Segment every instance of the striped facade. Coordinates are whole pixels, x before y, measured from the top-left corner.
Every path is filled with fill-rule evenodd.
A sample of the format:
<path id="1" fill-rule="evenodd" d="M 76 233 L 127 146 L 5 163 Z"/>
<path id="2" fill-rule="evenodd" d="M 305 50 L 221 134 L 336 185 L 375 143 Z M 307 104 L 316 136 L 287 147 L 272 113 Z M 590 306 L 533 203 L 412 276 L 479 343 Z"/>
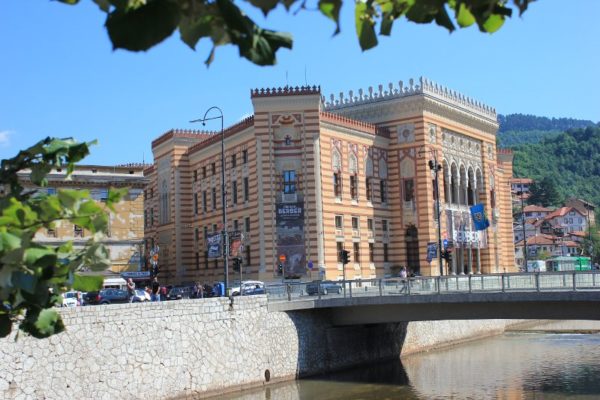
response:
<path id="1" fill-rule="evenodd" d="M 308 279 L 364 279 L 395 275 L 402 265 L 421 275 L 439 275 L 438 259 L 427 261 L 427 243 L 437 243 L 438 233 L 434 180 L 428 163 L 433 159 L 439 164 L 440 230 L 443 238 L 454 244 L 452 263 L 444 267 L 444 273 L 490 273 L 515 270 L 509 179 L 512 175 L 512 153 L 496 151 L 497 116 L 493 109 L 421 78 L 419 84 L 404 85 L 384 91 L 354 94 L 326 102 L 317 87 L 257 90 L 250 92 L 254 108 L 253 116 L 224 130 L 227 229 L 244 233 L 243 266 L 244 279 L 279 280 L 284 276 Z M 162 279 L 170 282 L 211 281 L 223 280 L 223 260 L 207 258 L 206 236 L 222 230 L 221 164 L 221 134 L 217 132 L 171 130 L 152 142 L 154 165 L 144 171 L 151 181 L 146 190 L 145 213 L 150 216 L 145 228 L 147 249 L 158 245 Z M 486 231 L 474 231 L 468 208 L 475 203 L 483 203 L 491 224 Z M 351 262 L 344 267 L 339 260 L 339 249 L 349 250 Z M 238 275 L 230 270 L 230 280 Z"/>

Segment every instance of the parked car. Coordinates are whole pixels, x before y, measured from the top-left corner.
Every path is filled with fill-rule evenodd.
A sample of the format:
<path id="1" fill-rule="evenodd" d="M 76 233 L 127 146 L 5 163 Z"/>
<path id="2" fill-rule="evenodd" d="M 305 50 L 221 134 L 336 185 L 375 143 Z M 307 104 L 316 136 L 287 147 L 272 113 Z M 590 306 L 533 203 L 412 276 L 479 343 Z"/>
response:
<path id="1" fill-rule="evenodd" d="M 173 287 L 168 293 L 167 296 L 167 300 L 173 300 L 188 299 L 191 297 L 192 291 L 193 288 L 188 286 L 175 286 L 177 287 Z"/>
<path id="2" fill-rule="evenodd" d="M 63 299 L 62 304 L 63 307 L 74 307 L 78 305 L 77 298 L 77 292 L 75 291 L 70 291 L 62 294 Z"/>
<path id="3" fill-rule="evenodd" d="M 244 296 L 248 295 L 252 295 L 265 294 L 266 292 L 264 283 L 260 282 L 256 282 L 251 284 L 249 283 L 244 283 L 242 286 L 242 292 Z"/>
<path id="4" fill-rule="evenodd" d="M 242 281 L 242 283 L 240 286 L 239 281 L 230 288 L 230 292 L 232 296 L 236 296 L 240 295 L 240 290 L 245 291 L 242 293 L 246 294 L 247 290 L 249 292 L 257 287 L 262 288 L 264 294 L 264 282 L 260 281 L 249 280 L 247 281 Z M 257 293 L 250 293 L 253 294 L 259 294 Z"/>
<path id="5" fill-rule="evenodd" d="M 98 292 L 88 292 L 84 298 L 85 303 L 90 305 L 105 304 L 121 303 L 125 303 L 129 302 L 129 298 L 128 294 L 126 290 L 116 289 L 105 289 Z"/>
<path id="6" fill-rule="evenodd" d="M 306 291 L 308 295 L 315 295 L 319 293 L 319 291 L 321 295 L 326 295 L 330 293 L 334 293 L 338 294 L 342 293 L 343 289 L 341 285 L 335 282 L 331 281 L 314 281 L 307 284 L 306 287 Z"/>

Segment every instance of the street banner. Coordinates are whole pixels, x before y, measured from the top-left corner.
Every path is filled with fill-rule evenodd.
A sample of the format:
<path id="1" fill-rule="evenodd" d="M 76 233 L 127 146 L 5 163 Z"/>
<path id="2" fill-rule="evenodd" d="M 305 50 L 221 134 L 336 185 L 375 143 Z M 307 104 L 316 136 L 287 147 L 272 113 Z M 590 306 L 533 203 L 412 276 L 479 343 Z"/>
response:
<path id="1" fill-rule="evenodd" d="M 427 261 L 430 262 L 437 257 L 437 243 L 433 242 L 429 242 L 427 245 Z"/>
<path id="2" fill-rule="evenodd" d="M 470 207 L 471 214 L 474 224 L 475 230 L 484 230 L 488 228 L 490 224 L 485 214 L 484 209 L 484 205 L 480 203 Z"/>
<path id="3" fill-rule="evenodd" d="M 228 233 L 229 243 L 229 254 L 231 258 L 239 257 L 239 258 L 243 257 L 243 235 L 241 231 L 235 230 Z"/>
<path id="4" fill-rule="evenodd" d="M 221 233 L 211 233 L 207 235 L 207 244 L 208 258 L 211 259 L 222 258 L 221 244 L 222 246 Z"/>

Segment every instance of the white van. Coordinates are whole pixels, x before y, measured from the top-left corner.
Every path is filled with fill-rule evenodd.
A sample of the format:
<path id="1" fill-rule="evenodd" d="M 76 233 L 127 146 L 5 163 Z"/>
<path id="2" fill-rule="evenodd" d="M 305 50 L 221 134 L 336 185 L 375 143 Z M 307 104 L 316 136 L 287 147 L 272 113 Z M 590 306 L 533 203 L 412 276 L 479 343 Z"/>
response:
<path id="1" fill-rule="evenodd" d="M 124 278 L 117 277 L 115 278 L 105 278 L 104 281 L 103 285 L 103 289 L 113 288 L 114 289 L 120 289 L 125 290 L 127 285 L 127 283 Z"/>
<path id="2" fill-rule="evenodd" d="M 543 260 L 532 260 L 527 262 L 527 272 L 545 272 L 547 271 L 546 266 L 546 262 Z"/>

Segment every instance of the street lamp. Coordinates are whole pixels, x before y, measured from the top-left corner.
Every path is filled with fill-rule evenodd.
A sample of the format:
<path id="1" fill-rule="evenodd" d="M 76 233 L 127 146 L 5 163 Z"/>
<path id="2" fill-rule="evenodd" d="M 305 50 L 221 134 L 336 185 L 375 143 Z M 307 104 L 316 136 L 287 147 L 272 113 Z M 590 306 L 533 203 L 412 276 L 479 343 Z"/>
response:
<path id="1" fill-rule="evenodd" d="M 225 295 L 228 295 L 228 264 L 229 246 L 227 230 L 227 205 L 226 200 L 225 177 L 225 158 L 224 139 L 223 116 L 222 110 L 218 107 L 212 105 L 205 113 L 203 118 L 189 121 L 191 122 L 189 123 L 202 122 L 203 127 L 206 123 L 206 121 L 217 119 L 221 119 L 221 172 L 222 206 L 222 224 L 223 226 L 221 234 L 224 242 L 223 247 L 224 273 L 224 285 Z M 207 118 L 208 113 L 213 110 L 219 111 L 220 115 L 218 116 Z"/>
<path id="2" fill-rule="evenodd" d="M 526 230 L 525 223 L 524 202 L 524 193 L 523 188 L 521 183 L 521 191 L 517 192 L 518 193 L 516 194 L 520 196 L 521 206 L 521 212 L 522 216 L 521 220 L 522 224 L 522 230 L 524 238 L 524 258 L 523 271 L 527 273 L 527 249 Z"/>
<path id="3" fill-rule="evenodd" d="M 437 232 L 438 240 L 438 250 L 439 268 L 440 276 L 444 275 L 443 274 L 442 248 L 441 231 L 441 224 L 440 205 L 439 182 L 439 173 L 442 169 L 442 165 L 438 164 L 436 151 L 432 149 L 421 149 L 418 154 L 421 155 L 428 150 L 432 158 L 428 162 L 429 167 L 434 175 L 434 186 L 435 184 L 434 192 L 436 200 L 436 210 L 438 226 Z"/>

